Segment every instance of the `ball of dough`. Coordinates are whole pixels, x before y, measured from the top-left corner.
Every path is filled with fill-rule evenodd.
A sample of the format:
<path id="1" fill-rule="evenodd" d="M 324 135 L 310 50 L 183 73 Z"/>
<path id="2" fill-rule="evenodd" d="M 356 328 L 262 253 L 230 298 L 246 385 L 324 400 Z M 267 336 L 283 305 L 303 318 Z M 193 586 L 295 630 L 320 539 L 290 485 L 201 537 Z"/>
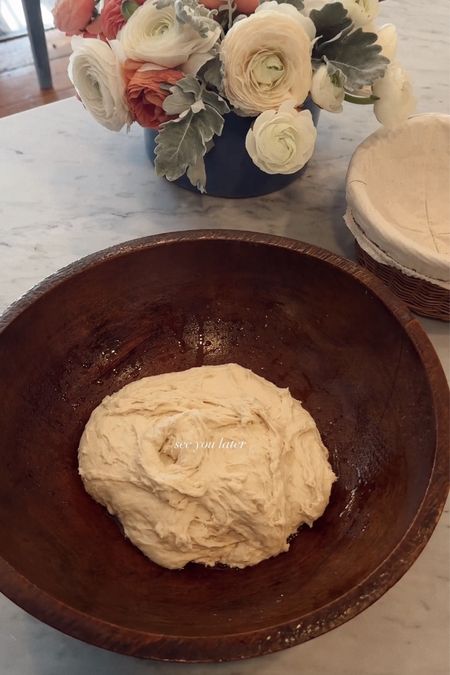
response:
<path id="1" fill-rule="evenodd" d="M 144 378 L 127 385 L 111 396 L 107 396 L 93 412 L 86 426 L 79 446 L 79 472 L 88 493 L 121 521 L 126 536 L 150 559 L 167 568 L 182 568 L 190 561 L 211 565 L 218 563 L 241 568 L 288 550 L 288 539 L 303 522 L 311 526 L 325 511 L 335 476 L 328 462 L 328 454 L 312 417 L 289 393 L 239 365 L 229 364 L 218 366 L 205 366 L 184 371 Z"/>

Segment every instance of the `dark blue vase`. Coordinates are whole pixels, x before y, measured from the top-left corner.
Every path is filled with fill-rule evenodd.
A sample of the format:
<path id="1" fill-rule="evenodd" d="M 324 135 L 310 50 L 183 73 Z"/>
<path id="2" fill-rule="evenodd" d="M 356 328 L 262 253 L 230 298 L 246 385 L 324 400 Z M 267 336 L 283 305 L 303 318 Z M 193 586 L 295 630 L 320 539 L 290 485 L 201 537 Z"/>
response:
<path id="1" fill-rule="evenodd" d="M 272 175 L 264 172 L 254 165 L 245 148 L 245 138 L 254 118 L 246 117 L 240 117 L 233 113 L 225 115 L 225 122 L 222 135 L 214 139 L 215 143 L 214 147 L 205 157 L 206 174 L 207 176 L 206 193 L 211 196 L 230 198 L 244 198 L 260 196 L 279 190 L 287 186 L 295 180 L 302 174 L 306 167 L 295 173 L 286 175 L 282 174 Z M 157 134 L 156 130 L 146 128 L 144 131 L 147 154 L 154 164 L 155 139 Z M 199 192 L 189 181 L 185 175 L 173 182 L 177 185 L 192 192 Z M 320 110 L 309 100 L 305 103 L 305 107 L 311 111 L 314 123 L 317 127 Z"/>

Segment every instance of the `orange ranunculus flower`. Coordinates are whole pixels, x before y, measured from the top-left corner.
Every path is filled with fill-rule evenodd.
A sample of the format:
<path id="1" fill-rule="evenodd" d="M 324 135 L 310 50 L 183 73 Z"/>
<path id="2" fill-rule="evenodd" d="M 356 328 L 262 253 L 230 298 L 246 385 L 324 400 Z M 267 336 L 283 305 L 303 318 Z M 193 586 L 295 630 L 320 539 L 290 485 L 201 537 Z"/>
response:
<path id="1" fill-rule="evenodd" d="M 123 0 L 105 0 L 101 15 L 101 21 L 102 33 L 108 40 L 115 39 L 119 31 L 126 22 L 121 10 Z M 139 5 L 143 4 L 144 0 L 134 0 Z"/>
<path id="2" fill-rule="evenodd" d="M 143 64 L 128 60 L 124 63 L 124 70 L 126 81 L 126 97 L 129 109 L 133 117 L 141 126 L 157 129 L 163 123 L 173 118 L 163 110 L 163 102 L 170 92 L 161 88 L 160 84 L 167 84 L 172 85 L 185 76 L 182 72 L 174 69 L 161 69 L 150 64 Z"/>
<path id="3" fill-rule="evenodd" d="M 244 14 L 248 15 L 254 13 L 259 4 L 259 0 L 236 0 L 236 9 L 240 14 Z M 224 4 L 223 0 L 200 0 L 201 3 L 209 9 L 217 9 Z"/>
<path id="4" fill-rule="evenodd" d="M 105 0 L 105 2 L 101 14 L 101 26 L 102 32 L 107 39 L 115 39 L 120 29 L 125 23 L 125 19 L 121 11 L 122 0 Z"/>
<path id="5" fill-rule="evenodd" d="M 91 21 L 95 7 L 95 0 L 57 0 L 53 10 L 55 27 L 69 35 L 75 35 L 81 33 Z"/>

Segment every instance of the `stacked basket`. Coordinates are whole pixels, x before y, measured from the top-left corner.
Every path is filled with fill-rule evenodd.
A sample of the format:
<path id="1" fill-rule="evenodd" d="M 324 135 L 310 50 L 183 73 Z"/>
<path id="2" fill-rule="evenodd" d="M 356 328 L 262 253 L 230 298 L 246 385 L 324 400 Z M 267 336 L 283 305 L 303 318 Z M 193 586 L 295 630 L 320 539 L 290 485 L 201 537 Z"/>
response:
<path id="1" fill-rule="evenodd" d="M 384 281 L 412 310 L 421 315 L 446 321 L 450 320 L 450 116 L 434 114 L 412 116 L 404 125 L 394 130 L 379 130 L 363 142 L 354 153 L 347 175 L 347 210 L 345 220 L 356 241 L 357 254 L 360 262 Z"/>

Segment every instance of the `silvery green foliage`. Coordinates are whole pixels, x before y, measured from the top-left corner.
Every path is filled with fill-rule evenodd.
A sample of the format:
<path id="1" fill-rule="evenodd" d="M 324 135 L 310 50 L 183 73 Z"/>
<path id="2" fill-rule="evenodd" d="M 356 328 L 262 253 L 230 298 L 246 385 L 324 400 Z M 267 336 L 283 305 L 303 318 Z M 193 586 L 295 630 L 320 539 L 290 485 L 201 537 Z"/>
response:
<path id="1" fill-rule="evenodd" d="M 204 38 L 208 37 L 209 33 L 213 31 L 217 28 L 217 23 L 214 19 L 214 13 L 209 10 L 197 0 L 174 0 L 175 11 L 178 22 L 185 24 L 190 24 L 193 29 L 198 32 L 200 36 Z"/>
<path id="2" fill-rule="evenodd" d="M 163 86 L 171 92 L 166 98 L 163 104 L 164 109 L 167 114 L 179 116 L 189 110 L 201 97 L 202 86 L 198 80 L 192 76 L 187 76 L 182 79 L 172 86 Z"/>
<path id="3" fill-rule="evenodd" d="M 201 193 L 206 193 L 206 183 L 207 179 L 205 165 L 204 160 L 204 156 L 199 156 L 195 163 L 188 166 L 186 173 L 187 176 L 192 185 L 196 187 Z"/>
<path id="4" fill-rule="evenodd" d="M 169 6 L 174 5 L 174 0 L 158 0 L 155 5 L 157 9 L 162 9 Z"/>
<path id="5" fill-rule="evenodd" d="M 219 55 L 217 54 L 214 58 L 209 61 L 202 67 L 198 73 L 198 77 L 208 86 L 214 87 L 217 91 L 221 92 L 223 85 L 223 65 Z"/>
<path id="6" fill-rule="evenodd" d="M 279 4 L 289 4 L 294 6 L 298 11 L 302 11 L 304 8 L 304 4 L 303 0 L 277 0 L 275 1 Z M 259 4 L 261 5 L 268 0 L 260 0 Z"/>
<path id="7" fill-rule="evenodd" d="M 324 5 L 320 10 L 312 10 L 310 13 L 310 18 L 315 24 L 317 40 L 314 47 L 318 47 L 321 43 L 330 41 L 351 25 L 352 23 L 347 11 L 340 1 Z"/>
<path id="8" fill-rule="evenodd" d="M 225 0 L 225 2 L 218 7 L 216 16 L 216 20 L 221 26 L 224 32 L 227 32 L 232 26 L 234 22 L 237 12 L 235 0 Z"/>
<path id="9" fill-rule="evenodd" d="M 345 74 L 331 62 L 327 60 L 327 72 L 333 85 L 340 88 L 345 88 L 346 86 L 347 79 Z"/>
<path id="10" fill-rule="evenodd" d="M 134 2 L 134 0 L 125 0 L 121 5 L 121 13 L 125 20 L 128 20 L 132 15 L 139 7 L 138 3 Z"/>
<path id="11" fill-rule="evenodd" d="M 356 31 L 352 25 L 342 32 L 339 37 L 320 44 L 314 49 L 314 66 L 320 65 L 320 61 L 331 64 L 346 76 L 346 88 L 350 91 L 356 92 L 375 81 L 383 76 L 389 61 L 388 59 L 381 55 L 381 47 L 376 43 L 377 37 L 376 33 L 365 32 L 359 27 Z"/>
<path id="12" fill-rule="evenodd" d="M 170 94 L 165 100 L 163 106 L 165 111 L 171 115 L 178 115 L 178 118 L 163 124 L 156 140 L 156 153 L 155 166 L 157 175 L 164 176 L 170 181 L 174 181 L 186 173 L 189 180 L 194 185 L 202 192 L 206 192 L 206 175 L 204 163 L 204 156 L 211 147 L 211 142 L 215 135 L 220 135 L 223 129 L 224 121 L 223 115 L 230 111 L 226 102 L 216 93 L 208 90 L 193 76 L 187 76 L 170 88 Z"/>

